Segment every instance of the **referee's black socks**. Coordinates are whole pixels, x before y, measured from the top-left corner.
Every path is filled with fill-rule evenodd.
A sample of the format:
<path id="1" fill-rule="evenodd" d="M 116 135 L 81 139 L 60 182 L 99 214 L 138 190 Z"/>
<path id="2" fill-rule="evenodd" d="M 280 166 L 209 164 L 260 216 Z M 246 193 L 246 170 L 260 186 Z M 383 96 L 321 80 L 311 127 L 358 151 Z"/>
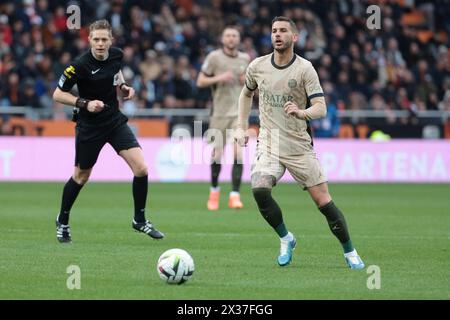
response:
<path id="1" fill-rule="evenodd" d="M 58 217 L 58 222 L 62 224 L 67 225 L 68 224 L 70 211 L 80 191 L 83 186 L 75 182 L 72 177 L 67 181 L 64 187 L 63 192 L 60 213 Z"/>
<path id="2" fill-rule="evenodd" d="M 135 222 L 140 223 L 145 222 L 145 209 L 148 190 L 148 175 L 140 177 L 134 177 L 133 181 L 132 188 L 134 203 L 134 207 L 135 211 L 134 218 Z"/>

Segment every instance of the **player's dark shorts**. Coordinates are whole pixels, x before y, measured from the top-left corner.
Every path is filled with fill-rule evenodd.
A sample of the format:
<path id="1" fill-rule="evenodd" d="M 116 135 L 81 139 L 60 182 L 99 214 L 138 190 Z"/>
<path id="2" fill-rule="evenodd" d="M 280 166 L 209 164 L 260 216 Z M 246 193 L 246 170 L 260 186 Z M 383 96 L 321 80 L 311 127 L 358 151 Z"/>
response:
<path id="1" fill-rule="evenodd" d="M 127 124 L 123 123 L 111 129 L 103 130 L 96 132 L 92 130 L 87 131 L 77 127 L 76 132 L 76 141 L 75 166 L 79 165 L 80 169 L 88 169 L 94 166 L 98 158 L 100 152 L 106 143 L 109 143 L 118 154 L 121 151 L 140 146 L 135 136 Z"/>

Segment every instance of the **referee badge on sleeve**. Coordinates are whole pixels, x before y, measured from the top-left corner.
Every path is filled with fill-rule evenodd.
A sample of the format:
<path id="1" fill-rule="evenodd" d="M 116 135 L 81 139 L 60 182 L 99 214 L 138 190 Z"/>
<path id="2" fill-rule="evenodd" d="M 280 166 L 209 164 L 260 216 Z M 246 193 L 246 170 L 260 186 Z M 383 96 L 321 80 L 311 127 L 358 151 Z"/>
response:
<path id="1" fill-rule="evenodd" d="M 114 76 L 113 85 L 116 86 L 119 84 L 119 73 L 116 73 Z"/>
<path id="2" fill-rule="evenodd" d="M 59 80 L 58 85 L 61 87 L 63 87 L 65 82 L 67 78 L 63 75 L 62 74 Z"/>

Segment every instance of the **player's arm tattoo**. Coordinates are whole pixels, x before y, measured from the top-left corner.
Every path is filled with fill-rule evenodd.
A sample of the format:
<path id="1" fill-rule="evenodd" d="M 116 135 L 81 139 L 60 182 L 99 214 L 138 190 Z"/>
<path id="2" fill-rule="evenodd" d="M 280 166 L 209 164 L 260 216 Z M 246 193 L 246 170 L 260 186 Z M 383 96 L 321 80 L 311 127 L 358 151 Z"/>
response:
<path id="1" fill-rule="evenodd" d="M 252 188 L 265 188 L 272 189 L 273 185 L 274 187 L 276 183 L 276 179 L 274 176 L 266 174 L 259 172 L 257 172 L 253 174 L 251 178 L 251 182 Z"/>

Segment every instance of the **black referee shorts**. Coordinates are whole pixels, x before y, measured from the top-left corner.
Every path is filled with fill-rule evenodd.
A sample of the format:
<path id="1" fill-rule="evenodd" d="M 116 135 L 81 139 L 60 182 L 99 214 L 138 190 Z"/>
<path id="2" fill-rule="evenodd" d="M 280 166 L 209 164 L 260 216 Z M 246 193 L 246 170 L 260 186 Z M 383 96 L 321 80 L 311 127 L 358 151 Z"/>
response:
<path id="1" fill-rule="evenodd" d="M 125 123 L 116 127 L 109 131 L 99 131 L 97 135 L 93 131 L 87 132 L 83 132 L 77 128 L 76 133 L 76 139 L 75 166 L 79 166 L 82 169 L 89 169 L 93 167 L 97 161 L 100 152 L 106 143 L 110 144 L 119 155 L 120 151 L 140 146 L 135 136 L 128 125 Z"/>

